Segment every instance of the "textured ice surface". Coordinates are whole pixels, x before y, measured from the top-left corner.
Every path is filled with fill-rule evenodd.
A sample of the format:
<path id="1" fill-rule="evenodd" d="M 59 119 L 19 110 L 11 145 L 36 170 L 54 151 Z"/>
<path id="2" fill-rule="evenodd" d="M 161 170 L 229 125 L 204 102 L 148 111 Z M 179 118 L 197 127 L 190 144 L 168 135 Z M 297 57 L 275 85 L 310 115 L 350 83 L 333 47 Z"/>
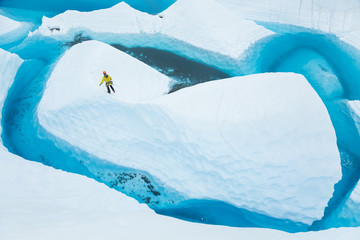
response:
<path id="1" fill-rule="evenodd" d="M 0 50 L 0 87 L 1 85 L 0 92 L 0 121 L 1 123 L 2 115 L 2 109 L 5 99 L 8 94 L 8 92 L 13 82 L 18 69 L 23 62 L 23 60 L 19 58 L 16 54 L 12 54 L 1 49 Z M 2 127 L 0 125 L 0 137 L 2 132 Z M 0 143 L 2 143 L 2 139 L 0 139 Z"/>
<path id="2" fill-rule="evenodd" d="M 54 70 L 49 80 L 43 97 L 39 105 L 38 114 L 41 125 L 49 132 L 94 155 L 117 164 L 146 171 L 171 187 L 191 198 L 206 198 L 222 200 L 246 209 L 278 218 L 284 218 L 309 224 L 322 216 L 324 208 L 331 197 L 334 185 L 340 178 L 340 162 L 334 131 L 325 107 L 316 93 L 303 76 L 295 74 L 261 74 L 206 83 L 170 94 L 161 96 L 164 91 L 164 76 L 159 73 L 153 74 L 148 67 L 102 43 L 92 41 L 76 45 L 63 56 Z M 113 78 L 118 92 L 114 95 L 107 95 L 104 90 L 97 86 L 104 66 L 101 61 L 90 61 L 93 59 L 106 59 L 108 72 Z M 150 81 L 144 89 L 132 87 L 145 80 Z M 73 85 L 76 78 L 74 90 L 68 90 L 68 86 Z M 147 92 L 150 85 L 151 95 Z"/>
<path id="3" fill-rule="evenodd" d="M 248 48 L 257 41 L 273 34 L 270 30 L 264 28 L 231 12 L 214 1 L 210 0 L 193 1 L 189 0 L 182 0 L 175 3 L 159 15 L 151 15 L 135 10 L 123 2 L 109 9 L 89 12 L 68 11 L 52 18 L 44 18 L 41 26 L 33 34 L 40 34 L 60 40 L 72 41 L 75 35 L 81 33 L 94 39 L 104 41 L 108 43 L 119 43 L 129 47 L 135 46 L 152 47 L 171 51 L 188 58 L 195 59 L 225 69 L 239 67 L 240 62 L 236 63 Z M 224 55 L 229 59 L 224 63 Z M 223 56 L 219 61 L 219 56 Z M 202 9 L 206 6 L 207 10 Z"/>

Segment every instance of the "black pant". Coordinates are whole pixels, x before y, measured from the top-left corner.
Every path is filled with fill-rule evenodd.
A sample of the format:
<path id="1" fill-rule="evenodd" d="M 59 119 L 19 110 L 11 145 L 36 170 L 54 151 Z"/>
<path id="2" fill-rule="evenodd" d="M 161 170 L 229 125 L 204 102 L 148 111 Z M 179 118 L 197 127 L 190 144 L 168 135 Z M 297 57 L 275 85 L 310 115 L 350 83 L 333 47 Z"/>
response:
<path id="1" fill-rule="evenodd" d="M 106 86 L 107 88 L 108 93 L 110 93 L 110 87 L 115 94 L 115 91 L 112 85 L 108 85 Z"/>

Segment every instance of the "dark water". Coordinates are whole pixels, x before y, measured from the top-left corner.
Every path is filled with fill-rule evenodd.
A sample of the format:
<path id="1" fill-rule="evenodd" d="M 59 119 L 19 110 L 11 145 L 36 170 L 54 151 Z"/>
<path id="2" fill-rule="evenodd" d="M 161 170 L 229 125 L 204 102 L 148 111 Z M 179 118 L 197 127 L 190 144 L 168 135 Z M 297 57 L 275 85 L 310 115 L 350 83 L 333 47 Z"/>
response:
<path id="1" fill-rule="evenodd" d="M 132 56 L 147 64 L 160 72 L 168 76 L 174 80 L 171 88 L 170 93 L 178 90 L 182 88 L 213 80 L 222 79 L 230 77 L 229 75 L 221 71 L 214 68 L 185 58 L 170 52 L 162 50 L 151 48 L 135 47 L 137 48 L 127 48 L 123 46 L 118 44 L 114 44 L 113 46 L 122 51 L 127 53 Z"/>

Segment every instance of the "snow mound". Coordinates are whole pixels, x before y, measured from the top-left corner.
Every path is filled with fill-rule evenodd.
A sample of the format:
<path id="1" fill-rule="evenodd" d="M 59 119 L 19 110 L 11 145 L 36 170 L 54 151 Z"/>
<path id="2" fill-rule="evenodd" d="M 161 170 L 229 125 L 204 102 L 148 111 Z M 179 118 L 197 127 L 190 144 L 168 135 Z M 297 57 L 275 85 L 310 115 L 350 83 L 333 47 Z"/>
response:
<path id="1" fill-rule="evenodd" d="M 0 121 L 1 123 L 2 115 L 2 108 L 9 90 L 12 85 L 15 78 L 17 72 L 20 66 L 23 62 L 23 60 L 15 54 L 10 53 L 0 49 L 0 87 L 1 85 L 0 92 Z M 2 130 L 2 126 L 0 126 L 0 135 L 1 137 Z M 0 137 L 0 143 L 2 143 L 2 139 Z"/>
<path id="2" fill-rule="evenodd" d="M 87 12 L 68 11 L 52 18 L 44 18 L 41 26 L 32 35 L 39 34 L 52 37 L 61 41 L 72 41 L 77 34 L 83 34 L 97 40 L 109 43 L 119 43 L 128 47 L 141 46 L 169 50 L 183 56 L 226 69 L 229 64 L 236 65 L 234 59 L 238 60 L 251 45 L 259 40 L 272 35 L 273 32 L 262 27 L 231 12 L 214 1 L 210 0 L 193 1 L 189 0 L 182 0 L 175 3 L 159 15 L 151 15 L 135 10 L 123 2 L 109 9 Z M 228 63 L 224 63 L 227 56 Z M 207 11 L 203 10 L 206 5 Z"/>
<path id="3" fill-rule="evenodd" d="M 22 22 L 18 22 L 1 15 L 0 16 L 0 46 L 3 45 L 11 43 L 17 41 L 22 38 L 23 38 L 30 32 L 30 28 L 31 28 L 30 24 Z"/>
<path id="4" fill-rule="evenodd" d="M 109 53 L 118 50 L 93 41 L 80 44 L 74 47 L 65 54 L 54 69 L 38 108 L 38 115 L 40 123 L 46 130 L 58 137 L 98 157 L 120 165 L 146 171 L 179 192 L 191 198 L 202 199 L 218 199 L 246 209 L 271 216 L 310 224 L 313 220 L 321 218 L 324 209 L 333 192 L 333 186 L 340 178 L 340 160 L 334 131 L 326 109 L 319 97 L 303 76 L 295 74 L 263 74 L 240 77 L 202 84 L 167 95 L 161 95 L 164 91 L 164 82 L 156 82 L 166 78 L 161 74 L 149 73 L 148 67 L 121 53 Z M 116 95 L 109 95 L 99 87 L 95 76 L 87 77 L 102 71 L 106 65 L 98 66 L 103 60 L 110 64 L 108 72 L 115 79 Z M 143 80 L 146 76 L 151 76 L 150 83 L 142 88 L 153 87 L 156 94 L 148 94 L 145 90 L 139 92 L 137 82 L 144 84 Z M 102 59 L 96 63 L 81 59 Z M 118 55 L 124 59 L 112 58 Z M 127 85 L 130 80 L 134 85 Z M 83 54 L 80 58 L 77 53 Z M 123 85 L 126 91 L 122 91 Z"/>

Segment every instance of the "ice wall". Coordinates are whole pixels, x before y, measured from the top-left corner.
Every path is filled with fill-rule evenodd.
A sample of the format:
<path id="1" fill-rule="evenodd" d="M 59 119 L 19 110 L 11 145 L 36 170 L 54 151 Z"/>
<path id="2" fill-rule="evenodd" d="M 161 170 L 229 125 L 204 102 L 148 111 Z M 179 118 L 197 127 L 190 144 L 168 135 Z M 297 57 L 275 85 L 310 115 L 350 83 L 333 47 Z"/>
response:
<path id="1" fill-rule="evenodd" d="M 2 124 L 2 108 L 9 90 L 12 85 L 15 78 L 17 72 L 19 68 L 23 62 L 23 60 L 19 58 L 16 54 L 12 54 L 3 50 L 0 47 L 0 87 L 1 85 L 0 92 L 0 121 Z M 2 127 L 0 124 L 0 137 L 2 134 Z M 2 143 L 2 139 L 0 139 L 0 143 Z"/>

